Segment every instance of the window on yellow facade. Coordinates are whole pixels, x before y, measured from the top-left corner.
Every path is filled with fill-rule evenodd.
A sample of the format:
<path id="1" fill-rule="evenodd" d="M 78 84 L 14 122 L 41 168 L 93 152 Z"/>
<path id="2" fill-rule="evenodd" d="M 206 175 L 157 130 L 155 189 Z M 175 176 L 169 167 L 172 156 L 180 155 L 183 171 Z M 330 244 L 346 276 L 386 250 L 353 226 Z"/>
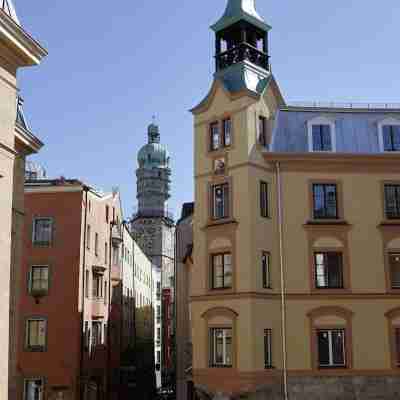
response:
<path id="1" fill-rule="evenodd" d="M 397 364 L 397 367 L 400 367 L 400 327 L 396 327 L 394 330 L 395 340 L 395 360 Z"/>
<path id="2" fill-rule="evenodd" d="M 220 137 L 219 122 L 214 122 L 210 124 L 210 150 L 213 151 L 217 150 L 219 149 L 221 145 L 220 141 Z"/>
<path id="3" fill-rule="evenodd" d="M 261 216 L 265 218 L 269 218 L 269 206 L 268 189 L 268 185 L 267 183 L 262 181 L 261 183 L 260 181 L 260 208 Z"/>
<path id="4" fill-rule="evenodd" d="M 229 118 L 225 119 L 224 119 L 222 123 L 223 129 L 223 138 L 222 136 L 223 141 L 223 145 L 224 147 L 228 147 L 231 145 L 232 135 L 232 126 L 231 119 Z"/>
<path id="5" fill-rule="evenodd" d="M 340 289 L 344 288 L 343 275 L 343 257 L 342 253 L 338 252 L 314 252 L 315 272 L 315 282 L 316 288 L 321 289 Z"/>
<path id="6" fill-rule="evenodd" d="M 258 121 L 258 140 L 261 145 L 265 147 L 268 145 L 267 136 L 266 122 L 266 118 L 263 116 L 259 116 Z"/>
<path id="7" fill-rule="evenodd" d="M 390 276 L 392 289 L 400 289 L 400 253 L 390 253 L 389 256 Z"/>
<path id="8" fill-rule="evenodd" d="M 264 332 L 264 357 L 265 369 L 269 369 L 273 367 L 272 358 L 272 330 L 270 329 L 265 329 Z"/>
<path id="9" fill-rule="evenodd" d="M 313 219 L 339 219 L 338 213 L 337 194 L 337 184 L 313 184 Z"/>
<path id="10" fill-rule="evenodd" d="M 262 252 L 261 261 L 262 270 L 263 288 L 266 289 L 270 289 L 272 285 L 271 286 L 270 266 L 270 254 L 267 252 Z"/>
<path id="11" fill-rule="evenodd" d="M 228 218 L 230 213 L 229 204 L 230 200 L 229 191 L 229 183 L 225 183 L 212 186 L 212 216 L 214 220 L 222 219 L 224 218 Z"/>
<path id="12" fill-rule="evenodd" d="M 211 270 L 212 278 L 212 289 L 227 289 L 232 287 L 232 258 L 231 253 L 223 253 L 221 254 L 215 254 L 211 256 L 212 272 Z"/>
<path id="13" fill-rule="evenodd" d="M 210 367 L 230 368 L 233 364 L 233 345 L 232 328 L 210 328 Z"/>
<path id="14" fill-rule="evenodd" d="M 385 215 L 387 219 L 400 219 L 400 184 L 385 184 L 384 187 L 385 209 Z"/>
<path id="15" fill-rule="evenodd" d="M 345 337 L 345 329 L 317 329 L 318 351 L 318 359 L 319 367 L 323 368 L 346 367 L 346 360 Z"/>

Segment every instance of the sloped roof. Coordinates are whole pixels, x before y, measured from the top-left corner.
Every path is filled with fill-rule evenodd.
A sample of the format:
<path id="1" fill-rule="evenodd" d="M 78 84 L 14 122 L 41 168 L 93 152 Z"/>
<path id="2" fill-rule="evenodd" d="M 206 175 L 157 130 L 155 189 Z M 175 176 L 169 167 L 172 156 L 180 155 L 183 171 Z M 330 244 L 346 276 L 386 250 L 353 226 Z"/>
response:
<path id="1" fill-rule="evenodd" d="M 12 0 L 0 0 L 0 8 L 8 15 L 19 25 L 20 25 L 20 22 L 16 13 L 15 7 L 14 6 Z"/>
<path id="2" fill-rule="evenodd" d="M 310 109 L 291 107 L 279 111 L 276 116 L 275 126 L 272 137 L 271 152 L 286 153 L 306 153 L 309 151 L 308 142 L 308 122 L 321 117 L 330 121 L 334 124 L 336 140 L 336 153 L 375 154 L 381 153 L 379 143 L 379 131 L 378 127 L 379 123 L 390 118 L 394 118 L 400 121 L 400 110 L 371 110 L 355 109 L 351 110 L 308 108 Z"/>
<path id="3" fill-rule="evenodd" d="M 255 6 L 255 0 L 228 0 L 228 3 L 224 15 L 210 28 L 217 32 L 241 20 L 245 20 L 261 29 L 266 31 L 272 29 L 263 19 L 257 12 Z"/>

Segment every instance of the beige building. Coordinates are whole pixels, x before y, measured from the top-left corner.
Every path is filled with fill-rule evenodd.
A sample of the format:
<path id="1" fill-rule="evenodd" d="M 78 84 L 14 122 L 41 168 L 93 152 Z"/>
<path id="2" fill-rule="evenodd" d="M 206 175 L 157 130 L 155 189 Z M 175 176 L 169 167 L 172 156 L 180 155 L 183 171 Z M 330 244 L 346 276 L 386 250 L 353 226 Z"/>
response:
<path id="1" fill-rule="evenodd" d="M 192 335 L 193 339 L 193 377 L 198 395 L 211 398 L 217 393 L 248 398 L 289 399 L 398 399 L 400 389 L 400 116 L 400 107 L 359 105 L 287 105 L 271 72 L 268 51 L 268 32 L 270 28 L 256 12 L 253 1 L 229 0 L 224 16 L 212 28 L 216 33 L 216 71 L 211 89 L 204 100 L 193 109 L 195 142 L 195 197 L 193 265 L 190 281 Z"/>
<path id="2" fill-rule="evenodd" d="M 40 64 L 41 59 L 48 53 L 21 27 L 11 0 L 0 1 L 0 219 L 1 223 L 0 236 L 0 265 L 2 272 L 0 291 L 2 298 L 0 309 L 0 398 L 4 399 L 8 398 L 8 380 L 10 384 L 9 399 L 15 399 L 16 347 L 16 340 L 15 323 L 17 319 L 15 307 L 18 294 L 18 289 L 16 283 L 18 279 L 18 267 L 21 261 L 21 250 L 24 204 L 23 199 L 24 171 L 25 157 L 30 154 L 36 152 L 41 148 L 42 144 L 30 131 L 23 118 L 21 101 L 17 100 L 18 94 L 18 87 L 16 75 L 18 68 Z"/>

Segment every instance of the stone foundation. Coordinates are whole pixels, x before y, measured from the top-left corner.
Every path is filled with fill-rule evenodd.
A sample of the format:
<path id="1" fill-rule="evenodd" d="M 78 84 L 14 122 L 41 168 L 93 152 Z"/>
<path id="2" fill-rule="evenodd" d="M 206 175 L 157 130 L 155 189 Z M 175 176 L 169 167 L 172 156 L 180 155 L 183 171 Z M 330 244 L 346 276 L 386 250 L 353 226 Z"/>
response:
<path id="1" fill-rule="evenodd" d="M 289 377 L 288 382 L 289 400 L 400 400 L 400 375 L 398 376 L 385 376 L 381 377 L 363 376 L 333 377 Z M 283 400 L 284 398 L 282 385 L 278 384 L 260 386 L 255 393 L 243 393 L 231 396 L 226 395 L 219 393 L 211 394 L 200 386 L 197 391 L 198 399 L 203 400 Z"/>

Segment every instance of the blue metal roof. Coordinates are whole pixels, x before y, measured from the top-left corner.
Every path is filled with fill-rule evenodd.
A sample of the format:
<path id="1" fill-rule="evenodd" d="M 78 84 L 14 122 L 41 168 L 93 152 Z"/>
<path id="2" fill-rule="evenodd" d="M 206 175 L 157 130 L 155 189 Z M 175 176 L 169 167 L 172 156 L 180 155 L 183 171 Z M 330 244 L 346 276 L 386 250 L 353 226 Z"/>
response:
<path id="1" fill-rule="evenodd" d="M 272 136 L 271 148 L 270 151 L 275 152 L 292 152 L 303 153 L 309 151 L 308 140 L 308 121 L 321 117 L 325 118 L 334 123 L 336 140 L 336 153 L 359 153 L 363 154 L 380 153 L 378 134 L 378 123 L 389 118 L 395 118 L 400 120 L 400 110 L 335 110 L 312 108 L 307 109 L 291 107 L 278 111 Z"/>

